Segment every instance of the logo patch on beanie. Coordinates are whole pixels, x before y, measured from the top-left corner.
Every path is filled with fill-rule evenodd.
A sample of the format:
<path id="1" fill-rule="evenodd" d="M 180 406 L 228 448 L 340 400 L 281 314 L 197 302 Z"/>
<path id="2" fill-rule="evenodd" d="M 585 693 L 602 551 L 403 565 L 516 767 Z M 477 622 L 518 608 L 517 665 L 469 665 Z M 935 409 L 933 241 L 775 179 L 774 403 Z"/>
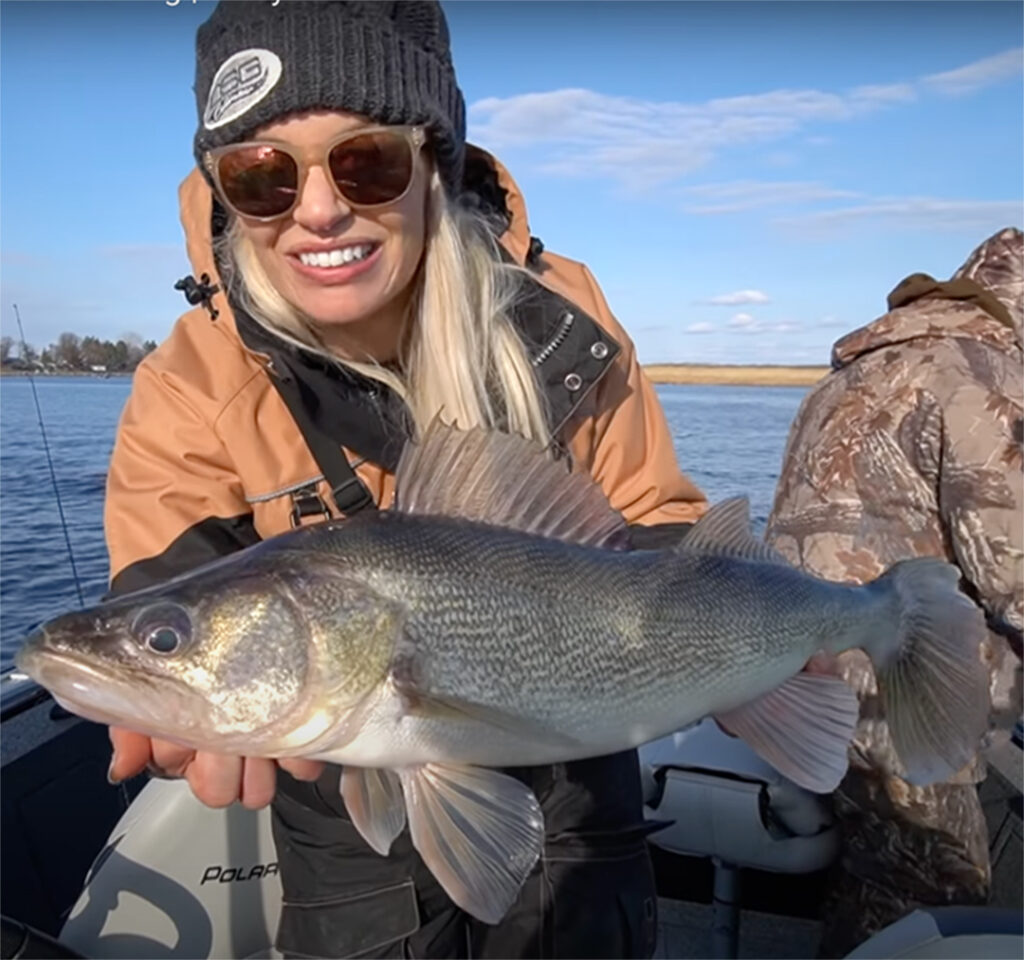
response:
<path id="1" fill-rule="evenodd" d="M 276 54 L 266 49 L 252 48 L 235 53 L 222 64 L 213 78 L 203 116 L 205 129 L 212 130 L 229 123 L 243 114 L 266 97 L 278 81 L 282 73 L 282 62 Z"/>

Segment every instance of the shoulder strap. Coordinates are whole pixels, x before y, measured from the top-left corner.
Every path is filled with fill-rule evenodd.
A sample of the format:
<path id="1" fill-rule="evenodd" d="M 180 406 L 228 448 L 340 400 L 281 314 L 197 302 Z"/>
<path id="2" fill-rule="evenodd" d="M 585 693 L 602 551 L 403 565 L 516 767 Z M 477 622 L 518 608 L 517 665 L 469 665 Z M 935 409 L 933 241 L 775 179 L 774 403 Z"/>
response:
<path id="1" fill-rule="evenodd" d="M 293 377 L 289 374 L 285 376 L 272 375 L 271 379 L 304 437 L 307 445 L 328 483 L 335 506 L 342 514 L 349 516 L 366 508 L 377 509 L 372 496 L 355 473 L 338 443 L 317 427 L 305 408 Z"/>

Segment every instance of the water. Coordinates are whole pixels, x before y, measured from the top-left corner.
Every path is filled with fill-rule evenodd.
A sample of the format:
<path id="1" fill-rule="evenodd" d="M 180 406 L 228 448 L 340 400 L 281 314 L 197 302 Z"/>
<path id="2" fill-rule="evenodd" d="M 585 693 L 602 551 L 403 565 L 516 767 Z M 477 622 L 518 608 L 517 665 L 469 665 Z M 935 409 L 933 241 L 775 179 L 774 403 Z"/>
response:
<path id="1" fill-rule="evenodd" d="M 790 424 L 809 388 L 704 386 L 680 386 L 658 386 L 657 391 L 670 426 L 680 467 L 702 490 L 711 502 L 745 494 L 750 500 L 752 524 L 758 535 L 763 532 L 771 508 Z"/>
<path id="2" fill-rule="evenodd" d="M 22 636 L 42 620 L 79 605 L 28 379 L 20 377 L 4 377 L 0 379 L 0 665 L 6 667 Z M 130 389 L 130 378 L 46 377 L 35 380 L 76 565 L 86 602 L 98 600 L 107 588 L 108 565 L 102 526 L 102 514 L 107 464 L 112 450 L 117 421 Z"/>
<path id="3" fill-rule="evenodd" d="M 24 634 L 43 620 L 77 606 L 78 602 L 28 381 L 17 376 L 0 378 L 0 666 L 7 667 Z M 712 501 L 741 493 L 749 495 L 755 528 L 762 531 L 770 508 L 789 425 L 806 391 L 802 388 L 772 388 L 709 386 L 661 386 L 657 389 L 670 425 L 681 467 Z M 130 378 L 37 378 L 36 384 L 72 546 L 86 603 L 100 599 L 107 587 L 108 569 L 102 522 L 105 476 L 120 413 L 130 390 Z"/>

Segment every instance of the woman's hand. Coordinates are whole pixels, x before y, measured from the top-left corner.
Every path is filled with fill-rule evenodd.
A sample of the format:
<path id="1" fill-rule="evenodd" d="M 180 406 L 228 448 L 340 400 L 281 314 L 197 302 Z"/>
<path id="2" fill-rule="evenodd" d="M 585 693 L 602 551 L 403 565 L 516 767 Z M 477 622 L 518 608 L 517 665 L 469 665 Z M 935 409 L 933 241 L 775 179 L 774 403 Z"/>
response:
<path id="1" fill-rule="evenodd" d="M 275 760 L 265 758 L 230 756 L 195 750 L 118 727 L 110 727 L 110 738 L 113 745 L 113 756 L 108 777 L 113 782 L 118 782 L 139 773 L 148 768 L 157 775 L 186 779 L 197 798 L 210 807 L 226 807 L 237 799 L 248 809 L 258 809 L 271 803 L 276 787 L 276 769 L 278 765 L 299 780 L 315 780 L 323 770 L 324 763 L 296 758 Z"/>

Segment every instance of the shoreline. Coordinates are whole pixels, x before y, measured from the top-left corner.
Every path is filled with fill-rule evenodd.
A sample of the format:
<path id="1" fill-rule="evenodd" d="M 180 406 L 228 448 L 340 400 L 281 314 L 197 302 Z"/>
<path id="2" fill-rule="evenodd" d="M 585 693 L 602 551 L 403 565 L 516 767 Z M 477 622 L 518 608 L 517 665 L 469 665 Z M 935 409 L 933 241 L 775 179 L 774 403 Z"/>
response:
<path id="1" fill-rule="evenodd" d="M 814 386 L 832 369 L 827 366 L 745 365 L 691 364 L 643 364 L 643 370 L 653 384 L 688 385 L 771 386 Z"/>
<path id="2" fill-rule="evenodd" d="M 669 385 L 781 386 L 812 386 L 821 380 L 831 369 L 827 366 L 688 364 L 650 364 L 641 366 L 651 383 Z M 105 374 L 88 371 L 27 371 L 0 369 L 0 377 L 40 378 L 87 377 L 98 379 L 132 378 L 133 371 L 113 371 Z"/>
<path id="3" fill-rule="evenodd" d="M 15 377 L 26 378 L 30 377 L 41 378 L 88 377 L 100 379 L 131 378 L 135 371 L 114 371 L 106 373 L 98 373 L 90 371 L 73 371 L 69 370 L 53 371 L 29 371 L 6 369 L 0 369 L 0 377 Z"/>

